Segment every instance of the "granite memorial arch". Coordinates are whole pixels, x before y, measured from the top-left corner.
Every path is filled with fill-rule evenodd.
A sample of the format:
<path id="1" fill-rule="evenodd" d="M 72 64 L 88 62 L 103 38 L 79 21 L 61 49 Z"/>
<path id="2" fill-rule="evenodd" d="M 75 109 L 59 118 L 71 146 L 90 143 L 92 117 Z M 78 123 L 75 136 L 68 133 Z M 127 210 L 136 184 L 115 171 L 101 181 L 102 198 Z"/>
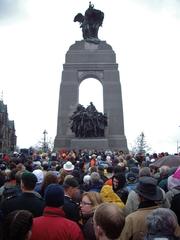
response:
<path id="1" fill-rule="evenodd" d="M 93 25 L 88 28 L 84 25 L 89 24 L 87 18 L 84 24 L 82 22 L 83 34 L 84 40 L 76 41 L 69 49 L 66 54 L 65 61 L 63 68 L 60 86 L 59 97 L 58 117 L 57 122 L 57 132 L 54 143 L 54 150 L 65 149 L 90 149 L 105 150 L 107 149 L 128 151 L 127 142 L 124 131 L 124 125 L 123 108 L 121 86 L 118 65 L 116 62 L 116 55 L 111 46 L 104 41 L 99 40 L 97 36 L 97 31 L 87 32 L 87 29 L 93 30 Z M 103 104 L 104 112 L 107 116 L 108 124 L 106 128 L 104 137 L 88 138 L 76 138 L 70 128 L 70 117 L 75 110 L 79 102 L 79 87 L 82 81 L 89 78 L 95 78 L 102 84 L 103 92 Z M 94 6 L 90 3 L 89 8 L 85 11 L 85 17 L 87 12 L 89 17 L 90 15 L 88 11 L 96 11 L 95 14 L 100 10 L 94 10 Z M 84 21 L 83 15 L 81 13 L 80 21 Z M 96 21 L 95 27 L 96 29 L 98 25 Z M 103 15 L 101 11 L 101 19 Z M 76 18 L 79 14 L 75 18 L 76 20 L 80 18 Z"/>
<path id="2" fill-rule="evenodd" d="M 58 116 L 57 133 L 54 145 L 55 149 L 68 148 L 73 148 L 80 149 L 84 148 L 113 149 L 119 149 L 127 151 L 127 143 L 124 131 L 124 126 L 123 109 L 121 87 L 118 66 L 116 62 L 116 56 L 111 46 L 104 41 L 100 41 L 100 44 L 90 43 L 83 40 L 82 41 L 78 41 L 70 47 L 66 55 L 66 60 L 63 69 L 60 87 Z M 103 89 L 103 97 L 104 113 L 106 113 L 108 118 L 108 124 L 104 138 L 88 139 L 75 139 L 70 129 L 69 124 L 69 119 L 79 102 L 79 86 L 81 82 L 88 78 L 95 78 L 101 82 Z"/>

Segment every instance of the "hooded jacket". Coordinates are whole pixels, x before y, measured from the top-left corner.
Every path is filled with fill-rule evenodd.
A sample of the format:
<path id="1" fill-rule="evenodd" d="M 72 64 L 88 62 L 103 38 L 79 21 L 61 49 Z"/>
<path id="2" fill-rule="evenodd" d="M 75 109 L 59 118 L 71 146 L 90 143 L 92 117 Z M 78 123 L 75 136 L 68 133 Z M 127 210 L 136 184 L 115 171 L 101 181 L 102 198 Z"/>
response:
<path id="1" fill-rule="evenodd" d="M 30 240 L 38 240 L 36 239 L 51 240 L 57 239 L 66 240 L 70 239 L 73 240 L 84 240 L 83 234 L 78 224 L 70 220 L 65 218 L 65 214 L 63 210 L 60 208 L 49 207 L 45 207 L 43 214 L 43 216 L 35 218 L 34 218 L 33 222 L 32 233 Z"/>

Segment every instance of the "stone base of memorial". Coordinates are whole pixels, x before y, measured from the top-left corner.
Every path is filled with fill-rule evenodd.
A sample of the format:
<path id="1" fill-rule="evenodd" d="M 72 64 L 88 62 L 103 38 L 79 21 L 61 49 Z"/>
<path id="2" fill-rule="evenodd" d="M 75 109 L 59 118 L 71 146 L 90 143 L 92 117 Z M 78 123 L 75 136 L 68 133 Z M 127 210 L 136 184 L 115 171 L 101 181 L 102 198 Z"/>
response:
<path id="1" fill-rule="evenodd" d="M 74 149 L 97 149 L 102 150 L 100 149 L 104 150 L 109 148 L 108 139 L 102 138 L 86 138 L 82 139 L 84 138 L 79 139 L 77 138 L 73 138 L 75 139 L 71 139 L 71 148 Z"/>
<path id="2" fill-rule="evenodd" d="M 113 135 L 108 138 L 104 137 L 90 138 L 77 138 L 73 137 L 73 136 L 56 138 L 55 146 L 60 146 L 62 147 L 54 148 L 55 151 L 59 151 L 61 149 L 74 149 L 78 150 L 83 149 L 88 149 L 105 150 L 109 149 L 114 150 L 121 150 L 125 152 L 129 152 L 127 150 L 127 141 L 124 135 Z"/>

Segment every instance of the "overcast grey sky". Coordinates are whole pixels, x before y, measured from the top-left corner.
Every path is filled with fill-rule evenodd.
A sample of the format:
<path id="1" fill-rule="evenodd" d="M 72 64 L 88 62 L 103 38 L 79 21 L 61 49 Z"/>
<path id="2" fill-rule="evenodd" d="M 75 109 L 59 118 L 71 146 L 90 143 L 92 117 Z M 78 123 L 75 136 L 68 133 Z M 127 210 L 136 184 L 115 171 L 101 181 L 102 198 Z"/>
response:
<path id="1" fill-rule="evenodd" d="M 180 110 L 179 106 L 180 68 L 179 64 L 180 48 L 180 1 L 176 0 L 121 0 L 117 1 L 101 0 L 93 0 L 95 8 L 102 10 L 105 15 L 103 26 L 99 31 L 99 38 L 111 45 L 116 54 L 117 63 L 119 64 L 120 78 L 122 89 L 124 114 L 125 132 L 130 149 L 136 138 L 143 131 L 152 150 L 157 152 L 166 151 L 173 153 L 177 150 L 177 141 L 180 141 Z M 28 147 L 42 140 L 44 128 L 48 133 L 48 138 L 53 140 L 56 134 L 59 90 L 62 69 L 62 65 L 65 61 L 65 55 L 70 46 L 76 41 L 82 39 L 82 34 L 78 23 L 73 22 L 74 16 L 79 12 L 84 13 L 88 7 L 89 1 L 81 0 L 69 0 L 65 1 L 53 0 L 0 0 L 0 89 L 3 93 L 4 103 L 8 105 L 9 118 L 15 121 L 17 139 L 19 147 Z M 83 96 L 81 90 L 80 101 L 85 105 L 92 100 L 100 111 L 102 107 L 102 87 L 97 81 L 89 86 L 90 81 L 86 80 L 85 87 L 88 91 Z M 90 98 L 87 97 L 90 91 Z"/>

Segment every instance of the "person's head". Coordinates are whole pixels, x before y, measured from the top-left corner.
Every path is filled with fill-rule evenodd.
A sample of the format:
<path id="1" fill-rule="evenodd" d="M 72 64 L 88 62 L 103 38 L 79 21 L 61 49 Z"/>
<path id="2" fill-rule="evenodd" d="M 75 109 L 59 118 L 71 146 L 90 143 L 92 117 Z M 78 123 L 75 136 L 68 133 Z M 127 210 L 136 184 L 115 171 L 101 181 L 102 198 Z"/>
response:
<path id="1" fill-rule="evenodd" d="M 140 177 L 137 185 L 135 190 L 138 194 L 140 198 L 141 201 L 147 201 L 145 200 L 156 202 L 161 201 L 163 198 L 163 194 L 161 189 L 157 185 L 157 180 L 155 178 L 147 176 L 143 177 Z"/>
<path id="2" fill-rule="evenodd" d="M 26 168 L 25 168 L 24 164 L 20 163 L 18 163 L 16 167 L 17 171 L 25 171 Z"/>
<path id="3" fill-rule="evenodd" d="M 44 174 L 42 170 L 41 169 L 37 169 L 33 171 L 33 175 L 34 173 L 37 178 L 37 184 L 41 184 L 43 182 L 44 178 Z"/>
<path id="4" fill-rule="evenodd" d="M 168 177 L 168 175 L 170 167 L 165 165 L 164 165 L 159 168 L 160 176 L 161 178 Z"/>
<path id="5" fill-rule="evenodd" d="M 90 178 L 91 176 L 90 181 L 92 185 L 95 184 L 99 183 L 100 179 L 100 176 L 98 172 L 92 172 L 90 176 Z"/>
<path id="6" fill-rule="evenodd" d="M 83 216 L 85 215 L 89 215 L 89 214 L 93 213 L 96 207 L 103 202 L 101 197 L 100 193 L 91 191 L 92 192 L 84 192 L 82 195 L 82 199 L 80 205 L 81 211 Z"/>
<path id="7" fill-rule="evenodd" d="M 146 223 L 147 221 L 148 234 L 156 235 L 155 234 L 161 235 L 161 237 L 169 235 L 174 235 L 175 230 L 178 224 L 176 215 L 175 214 L 172 210 L 165 208 L 159 208 L 154 210 L 147 216 Z"/>
<path id="8" fill-rule="evenodd" d="M 93 221 L 94 229 L 97 240 L 104 239 L 117 239 L 120 235 L 125 223 L 125 218 L 123 213 L 119 207 L 115 204 L 111 203 L 101 203 L 96 209 L 93 217 Z"/>
<path id="9" fill-rule="evenodd" d="M 21 187 L 22 191 L 33 191 L 36 185 L 37 179 L 37 177 L 35 176 L 36 175 L 30 172 L 24 172 L 21 177 Z"/>
<path id="10" fill-rule="evenodd" d="M 9 181 L 15 181 L 15 176 L 17 172 L 17 169 L 14 168 L 14 169 L 7 171 L 6 177 L 7 175 L 6 180 Z"/>
<path id="11" fill-rule="evenodd" d="M 103 165 L 99 165 L 98 168 L 98 172 L 100 175 L 104 175 L 104 166 Z"/>
<path id="12" fill-rule="evenodd" d="M 58 183 L 58 178 L 56 174 L 52 171 L 50 171 L 46 173 L 44 177 L 44 179 L 42 183 L 41 188 L 42 193 L 44 193 L 45 190 L 48 185 L 54 183 Z"/>
<path id="13" fill-rule="evenodd" d="M 116 165 L 113 170 L 113 173 L 114 175 L 120 173 L 124 172 L 124 168 L 121 167 L 123 166 L 117 165 Z"/>
<path id="14" fill-rule="evenodd" d="M 73 177 L 66 177 L 63 184 L 64 189 L 65 193 L 71 197 L 72 198 L 76 198 L 77 194 L 78 196 L 79 190 L 79 184 L 77 180 L 76 181 L 75 177 L 71 176 Z"/>
<path id="15" fill-rule="evenodd" d="M 23 171 L 18 171 L 15 176 L 16 180 L 16 185 L 20 186 L 21 185 L 21 181 L 22 175 L 25 171 L 26 173 L 26 170 L 21 170 Z"/>
<path id="16" fill-rule="evenodd" d="M 91 176 L 89 175 L 85 175 L 83 178 L 83 183 L 89 185 L 87 184 L 91 184 L 90 183 Z"/>
<path id="17" fill-rule="evenodd" d="M 151 169 L 148 167 L 142 167 L 139 172 L 139 177 L 150 176 L 151 176 Z"/>
<path id="18" fill-rule="evenodd" d="M 127 182 L 131 184 L 131 183 L 135 183 L 136 182 L 138 178 L 137 179 L 137 175 L 132 172 L 127 173 L 127 177 L 126 175 Z"/>
<path id="19" fill-rule="evenodd" d="M 49 185 L 48 185 L 45 191 L 44 197 L 46 206 L 51 207 L 53 207 L 58 208 L 63 206 L 64 204 L 64 191 L 62 187 L 59 184 L 53 183 Z"/>
<path id="20" fill-rule="evenodd" d="M 112 185 L 113 189 L 115 192 L 120 189 L 124 187 L 126 183 L 126 178 L 124 173 L 119 173 L 115 174 L 112 178 Z"/>
<path id="21" fill-rule="evenodd" d="M 74 165 L 69 161 L 67 161 L 63 166 L 64 171 L 68 173 L 69 174 L 71 174 L 74 169 Z"/>
<path id="22" fill-rule="evenodd" d="M 42 164 L 42 168 L 44 171 L 48 171 L 49 167 L 49 165 L 47 161 L 43 161 Z"/>
<path id="23" fill-rule="evenodd" d="M 92 174 L 93 172 L 97 172 L 98 171 L 96 166 L 93 166 L 89 168 L 89 173 Z"/>
<path id="24" fill-rule="evenodd" d="M 96 154 L 92 154 L 91 158 L 92 156 L 92 159 L 96 159 L 97 155 L 96 157 Z"/>
<path id="25" fill-rule="evenodd" d="M 33 222 L 33 218 L 32 213 L 26 210 L 17 210 L 8 214 L 5 219 L 3 225 L 3 234 L 4 240 L 26 240 L 30 239 L 31 234 L 31 230 Z"/>

